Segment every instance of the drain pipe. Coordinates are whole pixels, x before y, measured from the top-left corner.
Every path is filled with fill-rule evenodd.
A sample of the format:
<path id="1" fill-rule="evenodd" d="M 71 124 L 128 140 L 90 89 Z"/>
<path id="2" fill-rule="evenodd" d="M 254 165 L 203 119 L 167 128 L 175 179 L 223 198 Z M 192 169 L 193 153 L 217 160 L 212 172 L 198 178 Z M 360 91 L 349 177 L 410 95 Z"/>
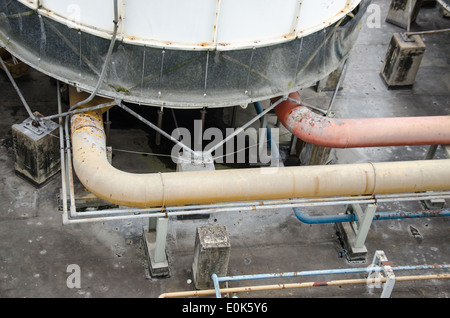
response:
<path id="1" fill-rule="evenodd" d="M 323 166 L 273 167 L 230 170 L 194 171 L 171 173 L 157 173 L 143 174 L 129 173 L 116 169 L 108 162 L 106 154 L 105 135 L 102 119 L 102 110 L 96 110 L 91 112 L 76 114 L 71 117 L 73 160 L 73 165 L 80 182 L 97 197 L 114 204 L 132 207 L 154 207 L 195 204 L 242 201 L 335 196 L 428 191 L 439 191 L 450 190 L 450 159 L 383 163 L 367 163 Z"/>
<path id="2" fill-rule="evenodd" d="M 301 99 L 297 91 L 290 94 L 288 99 L 282 102 L 275 108 L 275 112 L 282 123 L 290 132 L 302 140 L 312 144 L 326 147 L 335 148 L 374 147 L 391 146 L 424 145 L 443 145 L 450 144 L 450 116 L 407 117 L 383 118 L 338 119 L 325 117 L 315 113 L 308 108 L 297 103 Z"/>

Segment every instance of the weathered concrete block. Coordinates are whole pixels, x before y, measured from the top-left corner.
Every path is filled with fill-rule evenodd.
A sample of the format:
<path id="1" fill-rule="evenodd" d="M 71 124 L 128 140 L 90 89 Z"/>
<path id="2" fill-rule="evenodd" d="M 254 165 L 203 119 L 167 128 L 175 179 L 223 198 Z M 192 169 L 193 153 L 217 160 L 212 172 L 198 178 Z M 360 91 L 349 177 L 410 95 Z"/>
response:
<path id="1" fill-rule="evenodd" d="M 33 120 L 29 118 L 20 124 L 14 124 L 12 127 L 12 132 L 15 156 L 15 169 L 16 173 L 24 177 L 35 185 L 39 186 L 43 184 L 60 170 L 60 148 L 58 136 L 59 134 L 58 125 L 52 121 L 43 121 L 39 127 L 33 126 Z M 36 112 L 35 115 L 42 116 Z"/>
<path id="2" fill-rule="evenodd" d="M 219 276 L 223 276 L 227 274 L 229 258 L 230 256 L 231 246 L 229 236 L 226 227 L 223 225 L 208 225 L 197 227 L 194 254 L 194 260 L 192 265 L 193 281 L 196 289 L 209 289 L 215 287 L 210 276 L 214 273 Z"/>
<path id="3" fill-rule="evenodd" d="M 400 33 L 395 33 L 392 38 L 386 55 L 382 69 L 381 74 L 388 86 L 409 86 L 413 85 L 423 57 L 426 47 L 420 36 L 421 35 L 413 35 L 406 39 Z"/>
<path id="4" fill-rule="evenodd" d="M 412 5 L 411 19 L 410 20 L 411 23 L 415 21 L 419 13 L 423 3 L 423 0 L 392 0 L 386 19 L 386 22 L 396 25 L 402 28 L 407 29 L 408 24 L 408 20 L 410 9 L 410 5 Z"/>
<path id="5" fill-rule="evenodd" d="M 358 262 L 365 261 L 368 253 L 366 246 L 364 245 L 361 247 L 355 247 L 354 244 L 356 236 L 354 231 L 350 223 L 345 222 L 343 223 L 335 223 L 335 228 L 337 233 L 346 252 L 346 257 L 348 261 L 354 262 Z"/>

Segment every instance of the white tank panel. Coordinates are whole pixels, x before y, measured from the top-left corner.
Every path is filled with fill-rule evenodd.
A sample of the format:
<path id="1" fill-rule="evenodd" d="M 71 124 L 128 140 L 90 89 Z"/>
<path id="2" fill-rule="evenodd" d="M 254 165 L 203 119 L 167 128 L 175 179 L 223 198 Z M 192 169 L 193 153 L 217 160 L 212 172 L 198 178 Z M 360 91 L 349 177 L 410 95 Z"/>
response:
<path id="1" fill-rule="evenodd" d="M 185 50 L 216 50 L 223 51 L 265 46 L 281 43 L 316 32 L 336 22 L 354 9 L 362 0 L 118 0 L 119 24 L 118 36 L 126 43 L 154 47 Z M 35 0 L 18 0 L 21 2 L 36 9 L 42 14 L 71 27 L 100 37 L 109 38 L 113 30 L 114 4 L 113 0 L 43 0 L 39 1 Z"/>
<path id="2" fill-rule="evenodd" d="M 113 28 L 114 6 L 113 1 L 109 0 L 39 0 L 40 4 L 49 14 L 58 16 L 54 18 L 65 21 L 68 25 L 72 22 L 75 27 L 83 26 L 86 28 L 92 29 L 92 31 L 97 30 L 104 32 L 112 32 Z"/>

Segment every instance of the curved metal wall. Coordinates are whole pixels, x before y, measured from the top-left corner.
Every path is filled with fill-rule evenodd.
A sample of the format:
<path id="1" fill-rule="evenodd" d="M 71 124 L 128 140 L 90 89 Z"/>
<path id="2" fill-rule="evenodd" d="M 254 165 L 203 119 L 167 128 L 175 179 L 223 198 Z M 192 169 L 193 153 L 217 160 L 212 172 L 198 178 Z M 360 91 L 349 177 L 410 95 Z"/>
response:
<path id="1" fill-rule="evenodd" d="M 348 55 L 359 34 L 359 24 L 367 6 L 370 1 L 363 0 L 354 18 L 348 17 L 324 29 L 304 37 L 279 44 L 238 50 L 220 51 L 175 50 L 164 48 L 133 45 L 120 40 L 116 43 L 106 77 L 97 95 L 110 98 L 118 98 L 124 101 L 146 105 L 182 108 L 222 107 L 246 104 L 290 93 L 300 88 L 310 86 L 336 69 Z M 48 75 L 86 91 L 92 92 L 98 81 L 110 40 L 75 29 L 42 15 L 17 1 L 1 0 L 0 5 L 0 42 L 10 52 L 31 66 Z"/>

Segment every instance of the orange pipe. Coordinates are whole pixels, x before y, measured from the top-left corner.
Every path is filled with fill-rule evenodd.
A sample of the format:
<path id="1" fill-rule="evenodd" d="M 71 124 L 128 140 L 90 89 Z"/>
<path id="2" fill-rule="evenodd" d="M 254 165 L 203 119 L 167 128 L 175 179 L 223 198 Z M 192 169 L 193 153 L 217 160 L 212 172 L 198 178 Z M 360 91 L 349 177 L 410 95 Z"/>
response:
<path id="1" fill-rule="evenodd" d="M 289 131 L 300 139 L 311 144 L 333 148 L 345 148 L 370 147 L 420 145 L 445 145 L 450 144 L 450 116 L 408 117 L 384 118 L 340 119 L 328 118 L 315 113 L 306 107 L 289 100 L 282 102 L 275 108 L 275 112 L 282 123 Z M 299 93 L 295 92 L 288 95 L 293 99 L 300 101 Z"/>

